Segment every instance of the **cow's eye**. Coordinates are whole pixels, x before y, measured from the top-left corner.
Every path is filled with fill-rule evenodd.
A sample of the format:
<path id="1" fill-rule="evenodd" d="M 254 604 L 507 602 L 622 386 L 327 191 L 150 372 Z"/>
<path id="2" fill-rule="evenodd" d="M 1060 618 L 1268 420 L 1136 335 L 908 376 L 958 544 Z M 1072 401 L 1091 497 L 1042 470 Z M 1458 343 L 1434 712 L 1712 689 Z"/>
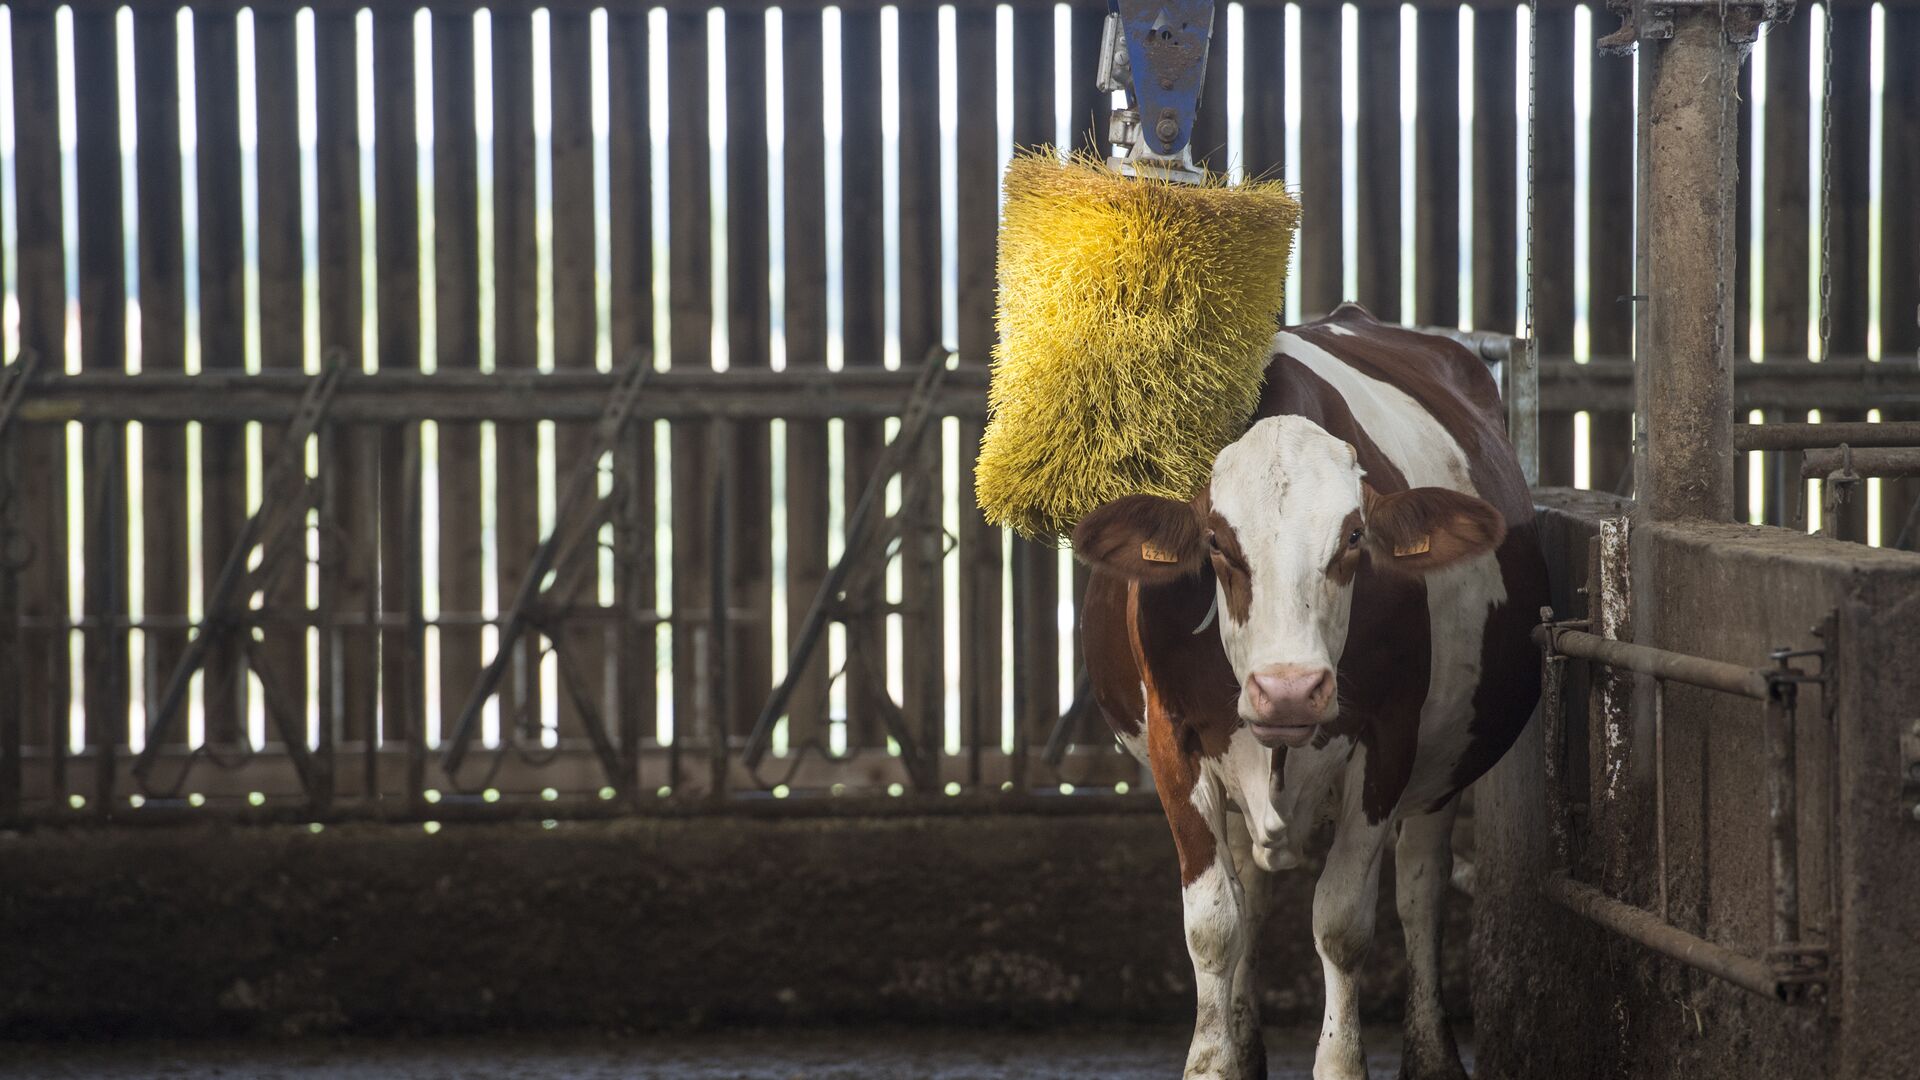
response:
<path id="1" fill-rule="evenodd" d="M 1363 539 L 1364 530 L 1360 528 L 1354 528 L 1347 537 L 1347 546 L 1350 548 L 1358 547 Z"/>
<path id="2" fill-rule="evenodd" d="M 1216 553 L 1220 551 L 1216 533 L 1210 529 L 1206 535 L 1206 541 L 1210 551 Z"/>

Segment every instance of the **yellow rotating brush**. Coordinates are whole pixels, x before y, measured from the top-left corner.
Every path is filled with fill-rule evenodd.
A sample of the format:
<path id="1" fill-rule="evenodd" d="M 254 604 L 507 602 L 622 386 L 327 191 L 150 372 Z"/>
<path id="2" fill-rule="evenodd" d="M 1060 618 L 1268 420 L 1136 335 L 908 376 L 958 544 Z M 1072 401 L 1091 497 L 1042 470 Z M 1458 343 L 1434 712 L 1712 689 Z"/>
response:
<path id="1" fill-rule="evenodd" d="M 1228 183 L 1211 174 L 1194 183 L 1127 175 L 1096 157 L 1039 150 L 1018 155 L 1008 168 L 998 255 L 998 329 L 989 396 L 990 416 L 976 468 L 977 499 L 988 521 L 1048 541 L 1069 532 L 1083 515 L 1110 499 L 1139 492 L 1185 499 L 1197 492 L 1219 450 L 1241 433 L 1257 404 L 1270 343 L 1283 302 L 1284 279 L 1300 207 L 1279 182 Z"/>

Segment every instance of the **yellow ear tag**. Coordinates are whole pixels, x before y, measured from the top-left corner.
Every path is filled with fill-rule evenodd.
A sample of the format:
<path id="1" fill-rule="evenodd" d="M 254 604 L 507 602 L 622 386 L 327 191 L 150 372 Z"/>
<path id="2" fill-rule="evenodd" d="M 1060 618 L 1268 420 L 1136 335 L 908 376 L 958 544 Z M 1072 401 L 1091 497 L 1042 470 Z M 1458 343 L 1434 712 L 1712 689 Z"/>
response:
<path id="1" fill-rule="evenodd" d="M 1405 557 L 1427 553 L 1431 548 L 1431 541 L 1430 536 L 1423 536 L 1408 545 L 1396 545 L 1393 553 L 1395 557 Z"/>
<path id="2" fill-rule="evenodd" d="M 1140 549 L 1141 558 L 1145 561 L 1157 563 L 1170 564 L 1178 563 L 1179 559 L 1173 554 L 1149 542 L 1143 542 Z"/>

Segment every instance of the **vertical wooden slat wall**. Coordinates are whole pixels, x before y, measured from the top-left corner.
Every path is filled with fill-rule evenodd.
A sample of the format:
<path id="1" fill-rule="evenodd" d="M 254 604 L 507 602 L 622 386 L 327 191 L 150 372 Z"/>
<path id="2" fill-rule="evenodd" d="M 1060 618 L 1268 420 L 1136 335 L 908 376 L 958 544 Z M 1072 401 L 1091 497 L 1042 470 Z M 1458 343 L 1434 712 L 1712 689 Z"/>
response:
<path id="1" fill-rule="evenodd" d="M 609 333 L 614 365 L 622 366 L 642 350 L 652 351 L 654 305 L 649 36 L 645 11 L 620 11 L 608 13 L 609 157 L 609 250 L 611 303 Z M 616 533 L 616 604 L 620 612 L 618 693 L 623 777 L 629 798 L 636 798 L 644 786 L 640 768 L 641 745 L 657 731 L 657 662 L 654 425 L 635 422 L 623 432 L 616 469 L 626 480 Z"/>
<path id="2" fill-rule="evenodd" d="M 1365 8 L 1358 15 L 1358 112 L 1355 137 L 1357 234 L 1356 264 L 1357 286 L 1354 298 L 1380 319 L 1393 323 L 1401 320 L 1400 77 L 1400 11 L 1395 6 Z"/>
<path id="3" fill-rule="evenodd" d="M 1534 197 L 1533 245 L 1533 320 L 1541 355 L 1564 356 L 1572 354 L 1575 309 L 1574 246 L 1570 241 L 1574 233 L 1575 100 L 1573 83 L 1574 13 L 1570 7 L 1542 7 L 1537 16 L 1535 48 L 1535 128 L 1532 165 Z M 1573 415 L 1569 413 L 1543 414 L 1540 421 L 1540 484 L 1570 487 L 1574 480 Z"/>
<path id="4" fill-rule="evenodd" d="M 479 370 L 481 338 L 479 210 L 478 195 L 474 18 L 468 13 L 435 13 L 431 26 L 434 126 L 433 255 L 436 371 L 459 372 Z M 482 610 L 484 562 L 481 498 L 480 424 L 444 423 L 437 426 L 439 611 L 472 615 Z M 460 621 L 438 629 L 439 693 L 443 734 L 456 717 L 482 667 L 482 634 L 480 626 Z"/>
<path id="5" fill-rule="evenodd" d="M 555 370 L 594 370 L 597 364 L 598 316 L 590 16 L 586 11 L 554 9 L 550 14 L 551 156 L 551 263 L 553 363 Z M 600 622 L 567 620 L 555 645 L 559 677 L 556 700 L 560 739 L 584 738 L 583 717 L 574 697 L 581 694 L 593 714 L 606 716 L 606 626 Z M 554 442 L 553 482 L 557 491 L 591 447 L 592 424 L 558 424 Z M 578 593 L 561 599 L 574 607 L 598 603 L 598 544 L 590 541 L 582 553 L 572 556 L 590 563 L 579 575 Z M 555 534 L 570 543 L 592 515 L 596 501 L 590 498 L 569 518 L 555 521 Z"/>
<path id="6" fill-rule="evenodd" d="M 1624 359 L 1632 354 L 1634 256 L 1630 244 L 1612 242 L 1607 238 L 1627 235 L 1634 219 L 1635 183 L 1633 154 L 1635 101 L 1632 58 L 1597 52 L 1597 40 L 1611 32 L 1608 19 L 1597 13 L 1592 22 L 1590 39 L 1580 44 L 1591 51 L 1588 203 L 1584 209 L 1588 225 L 1588 306 L 1589 352 L 1592 357 Z M 1632 412 L 1596 410 L 1590 414 L 1590 481 L 1592 488 L 1624 494 L 1632 463 Z"/>
<path id="7" fill-rule="evenodd" d="M 899 207 L 899 362 L 914 371 L 942 341 L 942 251 L 941 232 L 938 15 L 935 11 L 901 11 L 898 18 L 898 98 L 901 108 L 898 177 Z M 946 672 L 944 566 L 944 433 L 940 424 L 930 426 L 908 467 L 908 477 L 919 477 L 914 499 L 901 507 L 905 530 L 902 536 L 902 633 L 903 707 L 920 749 L 929 762 L 938 763 L 945 736 Z M 941 783 L 937 766 L 923 774 L 935 787 Z M 960 468 L 970 469 L 970 458 Z"/>
<path id="8" fill-rule="evenodd" d="M 177 11 L 142 11 L 134 19 L 137 154 L 138 296 L 140 307 L 140 371 L 177 373 L 184 370 L 186 333 Z M 146 619 L 183 619 L 188 613 L 188 578 L 180 571 L 188 561 L 188 508 L 184 425 L 146 423 L 141 430 L 142 613 Z M 174 668 L 189 638 L 185 627 L 149 628 L 143 635 L 144 660 L 141 678 L 145 693 L 157 695 Z"/>
<path id="9" fill-rule="evenodd" d="M 1475 9 L 1472 91 L 1475 108 L 1470 141 L 1473 179 L 1471 276 L 1473 304 L 1472 323 L 1476 328 L 1494 331 L 1507 330 L 1515 324 L 1518 271 L 1515 218 L 1516 200 L 1516 114 L 1507 104 L 1516 100 L 1521 75 L 1516 64 L 1516 23 L 1514 10 L 1503 5 Z"/>
<path id="10" fill-rule="evenodd" d="M 885 316 L 884 147 L 881 130 L 882 54 L 879 12 L 842 10 L 840 90 L 842 143 L 841 332 L 843 366 L 849 370 L 883 366 L 886 340 Z M 884 597 L 883 580 L 873 579 L 845 595 L 851 616 L 845 625 L 843 693 L 847 746 L 863 749 L 886 744 L 870 688 L 885 679 L 886 621 L 878 609 Z M 884 434 L 881 423 L 862 419 L 842 424 L 843 514 L 850 515 L 878 464 Z"/>
<path id="11" fill-rule="evenodd" d="M 1910 6 L 1885 9 L 1885 39 L 1888 49 L 1883 88 L 1881 284 L 1881 354 L 1883 362 L 1920 363 L 1920 208 L 1911 194 L 1920 190 L 1920 66 L 1911 59 L 1920 46 L 1920 10 Z M 1889 546 L 1902 542 L 1909 548 L 1920 546 L 1920 478 L 1883 482 L 1880 542 Z M 1920 420 L 1920 408 L 1911 405 L 1883 410 L 1883 420 Z"/>
<path id="12" fill-rule="evenodd" d="M 17 271 L 21 348 L 35 353 L 42 370 L 63 371 L 67 369 L 66 256 L 63 239 L 62 166 L 59 127 L 50 120 L 60 114 L 55 14 L 49 7 L 11 12 L 15 117 L 42 117 L 42 123 L 17 123 L 15 157 L 18 262 Z M 20 615 L 27 619 L 57 620 L 68 616 L 68 523 L 65 511 L 69 463 L 64 424 L 24 431 L 19 440 L 18 495 L 26 512 L 20 515 L 34 559 L 20 580 Z M 71 682 L 69 634 L 50 630 L 24 636 L 22 711 L 27 744 L 42 747 L 52 756 L 53 792 L 63 798 L 67 787 L 65 767 Z"/>
<path id="13" fill-rule="evenodd" d="M 258 330 L 261 370 L 301 371 L 306 368 L 305 251 L 299 123 L 299 90 L 296 79 L 270 77 L 273 72 L 297 72 L 298 50 L 292 13 L 261 10 L 254 13 L 254 70 L 269 77 L 255 77 L 257 174 L 273 181 L 257 185 Z M 263 644 L 254 654 L 263 680 L 272 680 L 281 698 L 297 711 L 296 726 L 304 733 L 309 729 L 308 630 L 299 620 L 307 614 L 306 531 L 303 526 L 293 540 L 294 550 L 282 554 L 289 564 L 263 599 L 266 609 L 288 620 L 262 629 Z M 262 444 L 270 457 L 282 443 L 284 428 L 267 424 L 262 433 Z M 324 809 L 330 780 L 316 776 L 312 801 Z M 142 211 L 143 243 L 148 220 Z M 142 319 L 146 320 L 146 300 L 142 298 Z"/>
<path id="14" fill-rule="evenodd" d="M 76 70 L 93 73 L 75 81 L 76 201 L 81 367 L 84 371 L 125 372 L 126 325 L 116 16 L 111 10 L 76 12 L 73 21 L 73 56 Z M 128 641 L 122 620 L 127 613 L 126 480 L 124 428 L 116 424 L 98 424 L 87 427 L 82 461 L 83 611 L 91 627 L 83 634 L 85 744 L 95 753 L 95 806 L 104 813 L 111 809 L 118 749 L 125 741 L 128 710 Z"/>
<path id="15" fill-rule="evenodd" d="M 1798 18 L 1772 29 L 1760 43 L 1767 53 L 1766 106 L 1763 118 L 1762 151 L 1765 155 L 1762 292 L 1763 360 L 1806 358 L 1808 338 L 1808 254 L 1812 239 L 1807 228 L 1810 187 L 1808 159 L 1809 132 L 1818 121 L 1811 113 L 1809 77 L 1812 18 Z M 1764 454 L 1766 523 L 1792 526 L 1802 486 L 1798 478 L 1798 454 Z M 1806 417 L 1775 410 L 1765 417 L 1766 422 L 1803 421 Z"/>
<path id="16" fill-rule="evenodd" d="M 1304 211 L 1297 241 L 1301 250 L 1298 285 L 1303 317 L 1309 319 L 1329 312 L 1345 298 L 1344 276 L 1341 67 L 1341 12 L 1336 6 L 1313 6 L 1301 10 L 1301 96 L 1300 175 L 1298 182 Z"/>
<path id="17" fill-rule="evenodd" d="M 947 257 L 957 269 L 956 342 L 962 365 L 985 365 L 992 349 L 999 136 L 996 110 L 968 106 L 1011 45 L 1012 138 L 1021 147 L 1057 142 L 1055 30 L 1068 33 L 1070 142 L 1103 142 L 1108 102 L 1092 85 L 1103 11 L 1019 3 L 1006 42 L 991 8 L 956 9 L 951 63 L 962 75 L 951 206 L 942 188 L 941 15 L 936 9 L 782 9 L 776 44 L 763 7 L 725 10 L 725 116 L 708 99 L 711 13 L 689 8 L 665 12 L 668 102 L 650 100 L 649 12 L 553 8 L 549 56 L 535 57 L 533 14 L 517 4 L 491 11 L 492 220 L 482 223 L 475 13 L 463 6 L 431 11 L 431 73 L 417 69 L 415 12 L 228 8 L 56 9 L 27 3 L 12 11 L 20 341 L 51 371 L 175 373 L 242 369 L 254 326 L 263 370 L 307 370 L 309 329 L 351 369 L 422 370 L 422 257 L 432 258 L 434 370 L 477 372 L 490 337 L 498 369 L 530 371 L 550 327 L 554 366 L 579 372 L 650 349 L 657 288 L 672 314 L 666 367 L 710 369 L 718 325 L 730 368 L 825 370 L 835 322 L 848 368 L 916 367 L 943 336 Z M 216 648 L 197 684 L 209 744 L 243 746 L 250 712 L 267 707 L 269 743 L 320 719 L 312 805 L 327 807 L 331 747 L 353 747 L 344 796 L 379 797 L 378 746 L 405 759 L 408 795 L 431 786 L 429 692 L 449 725 L 486 660 L 485 594 L 510 602 L 541 533 L 538 429 L 530 422 L 437 424 L 428 459 L 420 422 L 323 427 L 317 612 L 299 559 L 271 585 L 257 645 Z M 1355 12 L 1357 72 L 1342 73 L 1342 9 L 1317 2 L 1300 6 L 1300 189 L 1307 206 L 1296 289 L 1308 318 L 1352 297 L 1388 319 L 1509 329 L 1519 299 L 1516 11 L 1489 4 L 1474 9 L 1472 72 L 1461 71 L 1461 13 L 1422 6 L 1406 39 L 1399 8 Z M 87 423 L 73 461 L 65 424 L 29 423 L 13 431 L 16 514 L 35 559 L 16 579 L 7 677 L 20 702 L 5 733 L 48 762 L 36 791 L 123 812 L 122 747 L 190 640 L 190 551 L 209 590 L 249 511 L 246 423 Z M 879 574 L 853 596 L 844 695 L 849 749 L 881 750 L 888 657 L 897 657 L 906 729 L 930 758 L 945 744 L 951 654 L 963 760 L 926 777 L 979 784 L 1002 768 L 1022 787 L 1057 779 L 1030 762 L 1059 715 L 1061 589 L 1077 607 L 1085 573 L 1061 574 L 1058 548 L 1009 539 L 978 516 L 971 469 L 983 424 L 963 417 L 953 463 L 936 433 L 907 465 L 916 494 L 903 505 L 897 603 Z M 783 592 L 789 641 L 828 571 L 830 486 L 850 511 L 879 461 L 882 423 L 826 420 L 732 421 L 723 445 L 695 418 L 671 422 L 673 729 L 691 743 L 748 730 L 773 679 L 776 601 Z M 1632 352 L 1633 253 L 1616 240 L 1634 214 L 1632 63 L 1593 51 L 1614 20 L 1596 7 L 1580 37 L 1572 4 L 1539 12 L 1536 325 L 1546 356 L 1571 354 L 1583 272 L 1589 355 L 1616 364 Z M 1870 9 L 1834 7 L 1831 354 L 1899 362 L 1920 348 L 1920 209 L 1896 195 L 1920 184 L 1920 74 L 1901 60 L 1920 38 L 1917 9 L 1884 7 L 1884 97 L 1873 100 Z M 585 734 L 571 690 L 541 701 L 543 634 L 560 634 L 561 680 L 617 729 L 618 791 L 628 796 L 685 778 L 640 776 L 658 721 L 654 422 L 631 426 L 615 453 L 613 610 L 547 622 L 525 638 L 500 694 L 500 718 L 524 734 L 552 714 L 569 748 Z M 1746 353 L 1751 274 L 1765 362 L 1801 360 L 1810 331 L 1809 139 L 1820 123 L 1809 88 L 1823 44 L 1802 16 L 1769 29 L 1759 129 L 1750 68 L 1742 70 L 1740 221 L 1760 205 L 1760 247 L 1740 228 L 1731 277 L 1737 353 Z M 1207 164 L 1276 176 L 1286 167 L 1286 10 L 1265 0 L 1220 14 L 1194 151 Z M 1877 535 L 1861 489 L 1835 527 L 1845 536 L 1913 546 L 1920 481 L 1883 481 Z M 833 727 L 826 648 L 807 664 L 789 710 L 788 746 L 826 745 Z M 1606 490 L 1631 478 L 1630 415 L 1615 409 L 1590 415 L 1590 483 Z M 318 190 L 302 192 L 298 19 L 312 18 Z M 781 53 L 783 264 L 771 259 L 768 58 Z M 592 23 L 606 23 L 608 217 L 597 211 Z M 248 266 L 241 108 L 250 66 L 257 117 L 257 265 Z M 1767 520 L 1790 525 L 1800 497 L 1796 454 L 1767 454 L 1761 500 Z M 1416 50 L 1412 220 L 1402 221 L 1400 83 L 1405 50 Z M 440 626 L 427 628 L 422 482 L 435 462 Z M 1570 483 L 1577 449 L 1571 412 L 1544 417 L 1544 482 Z M 536 191 L 535 81 L 541 65 L 552 75 L 551 204 Z M 666 236 L 653 221 L 652 115 L 659 104 L 669 136 Z M 1356 75 L 1355 188 L 1344 190 L 1342 74 Z M 559 424 L 551 467 L 561 476 L 587 451 L 587 423 Z M 888 198 L 886 70 L 898 72 L 898 186 Z M 946 618 L 946 499 L 957 509 L 958 619 Z M 828 129 L 839 129 L 840 250 L 828 234 Z M 422 194 L 415 103 L 432 92 L 432 185 Z M 725 209 L 715 218 L 709 119 L 725 124 Z M 360 131 L 360 50 L 371 50 L 373 140 Z M 60 102 L 60 19 L 72 20 L 72 102 Z M 1575 115 L 1577 50 L 1590 51 L 1587 126 Z M 1461 159 L 1473 173 L 1467 258 L 1461 252 Z M 1238 161 L 1227 161 L 1231 87 L 1242 102 Z M 131 114 L 121 117 L 120 50 L 133 52 Z M 55 120 L 66 107 L 76 124 L 69 178 Z M 715 490 L 731 504 L 729 543 L 712 534 Z M 76 247 L 66 248 L 62 182 L 73 183 Z M 571 606 L 599 607 L 597 560 Z M 825 66 L 826 23 L 839 20 L 841 65 Z M 1344 199 L 1356 199 L 1357 243 L 1343 251 Z M 4 745 L 0 807 L 23 758 Z M 189 191 L 180 142 L 188 120 L 197 132 Z M 307 245 L 316 244 L 318 305 L 307 305 Z M 1583 220 L 1590 241 L 1582 268 L 1567 240 Z M 1576 199 L 1576 149 L 1586 139 L 1586 196 Z M 499 580 L 483 587 L 490 518 Z M 131 169 L 122 167 L 122 124 L 138 135 Z M 1462 131 L 1461 79 L 1474 97 L 1472 130 Z M 655 240 L 664 243 L 670 280 L 654 282 Z M 86 767 L 68 773 L 70 738 L 87 747 Z M 1073 733 L 1082 746 L 1105 741 L 1097 720 Z M 307 237 L 302 194 L 317 202 L 317 234 Z M 281 425 L 256 436 L 271 466 Z M 945 212 L 955 215 L 957 251 L 943 251 Z M 1242 65 L 1231 64 L 1230 25 L 1244 33 Z M 1871 252 L 1879 252 L 1877 307 L 1867 288 Z M 190 729 L 178 722 L 162 740 L 178 753 Z M 775 549 L 775 507 L 784 504 L 785 552 Z M 254 55 L 241 55 L 243 18 L 253 19 Z M 833 260 L 841 266 L 839 311 L 830 311 Z M 86 576 L 70 597 L 69 550 Z M 1825 418 L 1864 419 L 1868 401 Z M 1883 420 L 1920 415 L 1890 402 Z"/>
<path id="18" fill-rule="evenodd" d="M 529 13 L 508 9 L 492 13 L 493 169 L 493 281 L 495 370 L 532 370 L 538 365 L 538 281 L 532 27 Z M 538 432 L 532 423 L 495 423 L 495 530 L 499 602 L 503 615 L 521 582 L 539 537 L 538 490 Z M 537 725 L 544 713 L 538 669 L 542 646 L 539 634 L 526 634 L 512 659 L 499 698 L 501 738 L 507 742 L 511 730 Z"/>
<path id="19" fill-rule="evenodd" d="M 195 11 L 193 25 L 198 152 L 199 288 L 198 333 L 202 371 L 236 371 L 245 367 L 245 258 L 242 214 L 236 17 L 230 12 Z M 247 514 L 247 443 L 245 425 L 208 423 L 201 426 L 201 527 L 202 579 L 209 591 L 231 552 Z M 248 709 L 248 685 L 237 643 L 228 635 L 213 648 L 201 678 L 208 742 L 220 745 L 241 743 Z"/>
<path id="20" fill-rule="evenodd" d="M 998 748 L 1002 741 L 1003 533 L 987 528 L 975 501 L 971 470 L 963 471 L 959 494 L 961 527 L 961 623 L 960 682 L 962 738 L 970 752 L 969 781 L 979 781 L 981 756 Z M 993 341 L 994 235 L 998 215 L 995 130 L 977 116 L 956 130 L 956 182 L 957 346 L 961 363 L 977 366 L 987 364 Z M 956 69 L 984 82 L 997 68 L 993 10 L 966 8 L 956 12 Z M 983 426 L 970 420 L 960 424 L 959 452 L 964 462 L 975 459 Z M 1025 787 L 1026 736 L 1016 728 L 1013 741 L 1013 784 Z"/>
<path id="21" fill-rule="evenodd" d="M 725 24 L 728 327 L 728 369 L 763 370 L 770 368 L 770 328 L 766 14 L 760 9 L 738 9 L 727 12 Z M 732 695 L 726 729 L 742 735 L 751 730 L 772 677 L 771 453 L 766 422 L 737 422 L 729 491 L 732 502 L 729 576 L 734 614 L 730 639 L 724 642 L 731 676 L 745 691 Z"/>
<path id="22" fill-rule="evenodd" d="M 821 371 L 827 367 L 827 266 L 823 29 L 820 11 L 795 9 L 782 12 L 782 59 L 784 82 L 783 212 L 784 216 L 784 335 L 786 368 L 796 371 Z M 786 425 L 786 581 L 788 642 L 793 643 L 827 574 L 829 487 L 828 424 L 823 421 L 788 421 Z M 819 646 L 799 673 L 789 709 L 787 738 L 790 746 L 801 747 L 826 738 L 828 712 L 828 649 Z"/>
<path id="23" fill-rule="evenodd" d="M 410 9 L 386 8 L 373 19 L 373 56 L 375 136 L 376 314 L 378 362 L 381 371 L 418 371 L 421 367 L 420 269 L 414 16 Z M 378 433 L 381 610 L 402 620 L 398 625 L 384 619 L 379 634 L 382 678 L 381 741 L 405 743 L 407 754 L 406 788 L 409 799 L 424 791 L 424 684 L 422 678 L 423 634 L 421 619 L 420 427 L 412 423 L 388 425 Z"/>
<path id="24" fill-rule="evenodd" d="M 708 38 L 705 12 L 673 11 L 667 17 L 668 89 L 671 105 L 668 128 L 670 363 L 673 368 L 711 368 L 712 301 L 708 113 Z M 696 732 L 710 738 L 723 736 L 724 720 L 703 703 L 705 651 L 715 646 L 705 636 L 712 622 L 705 438 L 704 424 L 677 421 L 672 428 L 671 479 L 673 559 L 673 715 L 676 741 Z"/>
<path id="25" fill-rule="evenodd" d="M 1459 187 L 1461 144 L 1459 136 L 1459 46 L 1460 14 L 1457 8 L 1421 9 L 1417 16 L 1417 113 L 1415 135 L 1414 309 L 1408 316 L 1420 325 L 1456 325 L 1460 318 L 1459 227 Z"/>
<path id="26" fill-rule="evenodd" d="M 1012 542 L 1014 679 L 1016 726 L 1029 744 L 1044 745 L 1059 714 L 1058 550 L 1051 544 L 1016 537 Z M 1041 7 L 1017 11 L 1014 22 L 1012 87 L 1014 96 L 1013 141 L 1017 147 L 1042 144 L 1051 139 L 1054 125 L 1053 35 L 1052 12 Z M 1194 157 L 1220 169 L 1225 160 L 1226 121 L 1218 116 L 1197 128 L 1194 137 Z M 1211 46 L 1205 99 L 1224 93 L 1226 52 L 1225 43 L 1218 35 Z M 1226 13 L 1217 11 L 1213 24 L 1217 36 L 1227 25 Z"/>

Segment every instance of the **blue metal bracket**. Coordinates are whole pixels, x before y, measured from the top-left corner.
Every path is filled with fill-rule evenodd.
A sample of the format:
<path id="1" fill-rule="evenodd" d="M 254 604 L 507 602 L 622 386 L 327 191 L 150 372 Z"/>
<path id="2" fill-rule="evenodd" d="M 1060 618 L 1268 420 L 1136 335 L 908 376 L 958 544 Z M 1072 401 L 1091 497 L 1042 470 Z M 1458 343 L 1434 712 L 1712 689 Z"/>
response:
<path id="1" fill-rule="evenodd" d="M 1153 163 L 1163 169 L 1192 172 L 1190 145 L 1206 71 L 1214 13 L 1214 0 L 1111 0 L 1124 40 L 1128 69 L 1126 83 L 1129 105 L 1135 113 L 1130 153 L 1115 145 L 1115 158 L 1131 164 Z"/>

